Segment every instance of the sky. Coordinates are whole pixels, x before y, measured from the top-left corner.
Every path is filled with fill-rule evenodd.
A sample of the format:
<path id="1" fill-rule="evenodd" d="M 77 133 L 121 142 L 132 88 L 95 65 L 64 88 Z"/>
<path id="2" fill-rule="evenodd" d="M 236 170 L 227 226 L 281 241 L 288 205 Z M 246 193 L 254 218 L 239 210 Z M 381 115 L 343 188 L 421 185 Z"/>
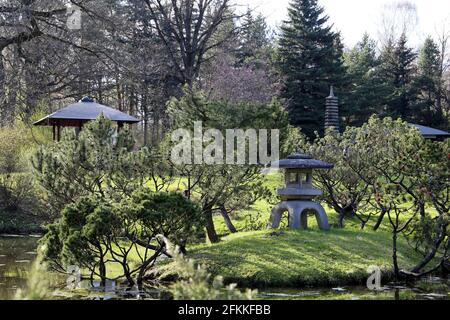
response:
<path id="1" fill-rule="evenodd" d="M 386 12 L 386 6 L 392 5 L 400 1 L 397 0 L 319 0 L 319 4 L 325 8 L 325 12 L 330 18 L 330 22 L 334 25 L 335 29 L 341 31 L 344 40 L 344 44 L 348 47 L 353 46 L 361 39 L 364 32 L 368 32 L 374 39 L 380 39 L 382 34 L 381 29 L 383 12 Z M 446 26 L 446 30 L 450 32 L 450 0 L 409 0 L 409 2 L 415 5 L 417 9 L 417 25 L 411 29 L 409 33 L 410 45 L 418 47 L 428 35 L 434 36 Z M 271 26 L 276 28 L 287 16 L 287 8 L 290 0 L 235 0 L 239 5 L 246 8 L 248 6 L 256 11 L 260 12 L 264 15 Z"/>

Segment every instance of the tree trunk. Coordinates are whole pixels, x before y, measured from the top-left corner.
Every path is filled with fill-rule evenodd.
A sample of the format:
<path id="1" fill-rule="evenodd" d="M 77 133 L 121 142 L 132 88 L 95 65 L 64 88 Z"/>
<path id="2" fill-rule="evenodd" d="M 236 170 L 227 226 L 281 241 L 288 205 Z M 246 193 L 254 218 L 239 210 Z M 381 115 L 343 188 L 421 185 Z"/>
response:
<path id="1" fill-rule="evenodd" d="M 211 208 L 207 208 L 203 210 L 205 219 L 206 221 L 206 228 L 208 239 L 209 239 L 211 243 L 218 243 L 220 240 L 216 232 L 213 220 L 212 210 Z"/>
<path id="2" fill-rule="evenodd" d="M 106 286 L 106 266 L 103 257 L 100 259 L 99 266 L 99 273 L 101 281 L 101 286 L 104 287 Z"/>
<path id="3" fill-rule="evenodd" d="M 226 206 L 221 206 L 220 209 L 221 214 L 224 219 L 225 224 L 230 232 L 233 233 L 237 233 L 237 231 L 231 220 L 225 207 Z"/>
<path id="4" fill-rule="evenodd" d="M 392 239 L 393 241 L 393 247 L 392 256 L 393 260 L 394 274 L 396 281 L 398 281 L 400 276 L 400 273 L 398 264 L 397 249 L 397 231 L 395 231 L 394 230 Z"/>
<path id="5" fill-rule="evenodd" d="M 420 272 L 431 260 L 433 260 L 441 244 L 444 240 L 446 236 L 446 234 L 448 223 L 442 222 L 440 229 L 439 234 L 435 240 L 433 246 L 430 250 L 425 256 L 411 271 L 411 272 L 416 273 Z"/>
<path id="6" fill-rule="evenodd" d="M 344 219 L 347 217 L 353 217 L 355 214 L 353 209 L 351 206 L 347 206 L 342 208 L 338 207 L 334 209 L 338 212 L 338 217 L 337 228 L 344 228 Z"/>
<path id="7" fill-rule="evenodd" d="M 126 261 L 126 259 L 124 259 L 123 264 L 123 268 L 124 274 L 128 282 L 129 286 L 129 287 L 133 287 L 135 283 L 135 282 L 130 273 L 130 270 L 128 265 Z"/>
<path id="8" fill-rule="evenodd" d="M 144 146 L 148 146 L 148 117 L 145 113 L 144 118 L 143 124 L 144 128 L 143 127 L 144 131 L 143 136 L 144 134 L 143 140 Z"/>
<path id="9" fill-rule="evenodd" d="M 345 216 L 344 209 L 341 209 L 339 212 L 339 214 L 337 224 L 337 228 L 343 228 L 344 226 L 344 220 Z"/>
<path id="10" fill-rule="evenodd" d="M 374 231 L 377 231 L 379 228 L 385 216 L 386 212 L 387 211 L 383 208 L 378 218 L 376 223 L 373 228 Z"/>

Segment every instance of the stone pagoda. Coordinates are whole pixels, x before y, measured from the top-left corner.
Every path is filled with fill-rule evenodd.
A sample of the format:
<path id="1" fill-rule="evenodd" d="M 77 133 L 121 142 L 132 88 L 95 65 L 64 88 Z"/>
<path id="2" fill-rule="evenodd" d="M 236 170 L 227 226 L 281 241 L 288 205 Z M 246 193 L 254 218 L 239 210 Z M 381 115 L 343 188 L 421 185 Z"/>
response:
<path id="1" fill-rule="evenodd" d="M 320 196 L 322 191 L 313 187 L 312 180 L 313 169 L 332 169 L 333 165 L 320 160 L 313 159 L 310 155 L 300 153 L 289 156 L 285 159 L 280 160 L 269 164 L 270 168 L 280 168 L 285 170 L 285 184 L 284 188 L 278 189 L 277 192 L 282 201 L 272 209 L 269 228 L 278 228 L 282 217 L 282 214 L 287 211 L 289 215 L 289 228 L 294 229 L 307 228 L 307 211 L 314 211 L 319 228 L 323 230 L 329 230 L 329 225 L 326 213 L 322 206 L 317 202 L 313 201 L 314 197 Z"/>
<path id="2" fill-rule="evenodd" d="M 330 88 L 330 93 L 328 97 L 326 99 L 325 122 L 325 131 L 330 130 L 331 130 L 338 133 L 339 131 L 339 102 L 338 98 L 334 95 L 334 90 L 332 85 Z"/>

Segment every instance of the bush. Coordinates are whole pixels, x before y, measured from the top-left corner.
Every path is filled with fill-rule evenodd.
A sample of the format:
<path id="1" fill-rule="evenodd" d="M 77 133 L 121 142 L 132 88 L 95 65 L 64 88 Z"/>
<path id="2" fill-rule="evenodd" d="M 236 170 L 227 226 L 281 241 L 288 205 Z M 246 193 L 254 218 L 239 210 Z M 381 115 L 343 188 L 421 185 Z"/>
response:
<path id="1" fill-rule="evenodd" d="M 8 174 L 25 171 L 26 166 L 27 162 L 25 158 L 26 149 L 29 144 L 27 140 L 25 131 L 19 127 L 14 127 L 4 127 L 0 128 L 0 174 Z"/>
<path id="2" fill-rule="evenodd" d="M 125 197 L 129 197 L 133 192 L 146 184 L 150 178 L 149 168 L 154 161 L 153 155 L 145 148 L 138 151 L 133 151 L 133 140 L 130 131 L 123 130 L 118 134 L 112 122 L 101 116 L 96 120 L 88 123 L 77 138 L 74 133 L 68 133 L 61 142 L 42 147 L 34 155 L 32 163 L 36 179 L 44 191 L 47 201 L 51 206 L 54 215 L 58 215 L 65 206 L 83 197 L 94 197 L 107 199 L 116 203 Z"/>
<path id="3" fill-rule="evenodd" d="M 109 251 L 110 239 L 115 231 L 120 229 L 120 221 L 114 213 L 111 206 L 94 198 L 80 198 L 76 203 L 71 204 L 65 207 L 59 220 L 53 224 L 47 227 L 47 232 L 41 242 L 45 246 L 44 255 L 46 260 L 50 262 L 52 267 L 57 270 L 64 272 L 67 265 L 76 265 L 87 269 L 93 274 L 99 276 L 102 280 L 106 280 L 106 255 Z"/>
<path id="4" fill-rule="evenodd" d="M 197 264 L 191 259 L 184 257 L 176 248 L 170 250 L 174 258 L 174 262 L 170 265 L 170 269 L 169 273 L 176 273 L 180 279 L 170 286 L 169 289 L 175 300 L 251 300 L 257 295 L 257 291 L 248 289 L 243 292 L 240 291 L 235 284 L 224 285 L 223 277 L 219 276 L 213 277 L 207 270 L 206 266 Z M 168 276 L 166 271 L 161 277 Z"/>
<path id="5" fill-rule="evenodd" d="M 53 224 L 48 226 L 48 230 L 41 243 L 45 248 L 44 252 L 45 260 L 57 271 L 65 272 L 66 266 L 71 265 L 76 265 L 88 271 L 91 278 L 97 276 L 104 282 L 109 277 L 108 273 L 114 265 L 119 265 L 123 272 L 117 278 L 126 278 L 129 285 L 142 284 L 147 273 L 153 266 L 159 256 L 163 254 L 170 255 L 166 252 L 165 243 L 159 240 L 160 236 L 169 239 L 180 245 L 184 246 L 203 226 L 200 209 L 189 200 L 178 194 L 151 193 L 149 189 L 136 191 L 129 200 L 125 200 L 121 203 L 110 203 L 99 197 L 83 197 L 65 207 L 59 219 Z"/>
<path id="6" fill-rule="evenodd" d="M 25 129 L 18 125 L 14 126 L 0 128 L 0 210 L 12 214 L 19 212 L 36 214 L 41 212 L 41 206 L 33 178 L 29 173 L 28 158 L 28 154 L 32 148 L 32 144 Z"/>
<path id="7" fill-rule="evenodd" d="M 174 193 L 152 193 L 147 189 L 142 189 L 135 192 L 132 196 L 130 200 L 124 203 L 123 208 L 127 212 L 126 216 L 131 217 L 137 220 L 142 229 L 140 233 L 144 233 L 163 236 L 178 246 L 184 251 L 186 244 L 190 241 L 194 240 L 203 234 L 204 222 L 203 216 L 200 207 L 180 194 Z"/>

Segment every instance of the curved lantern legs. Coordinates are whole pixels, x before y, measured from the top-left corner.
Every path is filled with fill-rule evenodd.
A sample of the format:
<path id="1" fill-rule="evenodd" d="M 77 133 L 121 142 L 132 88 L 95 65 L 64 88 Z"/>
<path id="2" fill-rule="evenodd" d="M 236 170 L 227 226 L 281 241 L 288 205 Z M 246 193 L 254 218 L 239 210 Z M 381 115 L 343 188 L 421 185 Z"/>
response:
<path id="1" fill-rule="evenodd" d="M 323 230 L 328 230 L 330 229 L 327 216 L 323 207 L 319 203 L 311 201 L 298 201 L 293 200 L 289 201 L 284 201 L 280 203 L 273 208 L 269 223 L 269 228 L 275 229 L 279 227 L 282 217 L 283 213 L 287 211 L 289 214 L 289 227 L 292 229 L 307 229 L 307 214 L 306 210 L 310 210 L 314 211 L 317 221 L 319 228 Z"/>

